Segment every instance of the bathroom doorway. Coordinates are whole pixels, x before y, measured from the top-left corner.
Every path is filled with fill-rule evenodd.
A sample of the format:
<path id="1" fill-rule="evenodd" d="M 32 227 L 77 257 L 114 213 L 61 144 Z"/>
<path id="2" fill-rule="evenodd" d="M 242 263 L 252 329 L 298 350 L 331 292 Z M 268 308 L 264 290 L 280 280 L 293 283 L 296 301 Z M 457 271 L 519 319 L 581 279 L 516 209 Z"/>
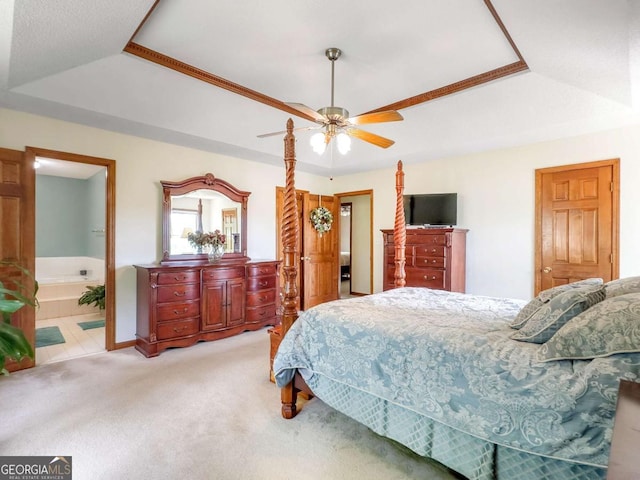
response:
<path id="1" fill-rule="evenodd" d="M 35 331 L 36 343 L 36 366 L 114 349 L 115 339 L 113 291 L 114 291 L 114 216 L 115 162 L 111 160 L 39 149 L 27 148 L 27 155 L 32 155 L 36 176 L 35 184 L 36 210 L 35 246 L 36 250 L 35 275 L 39 285 L 38 299 L 41 306 L 36 313 Z M 88 297 L 86 302 L 78 302 L 82 296 Z"/>

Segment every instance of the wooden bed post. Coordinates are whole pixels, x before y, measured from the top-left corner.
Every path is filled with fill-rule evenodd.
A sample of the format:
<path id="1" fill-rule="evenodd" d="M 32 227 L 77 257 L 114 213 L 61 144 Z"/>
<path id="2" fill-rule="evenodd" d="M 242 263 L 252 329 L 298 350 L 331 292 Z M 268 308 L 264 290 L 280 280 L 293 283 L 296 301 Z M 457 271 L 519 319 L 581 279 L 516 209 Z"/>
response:
<path id="1" fill-rule="evenodd" d="M 297 293 L 296 281 L 297 273 L 297 264 L 296 260 L 300 253 L 296 251 L 299 232 L 297 202 L 295 190 L 295 137 L 293 133 L 293 119 L 288 119 L 286 128 L 287 132 L 284 138 L 284 145 L 285 151 L 284 160 L 286 168 L 286 184 L 284 194 L 283 217 L 281 231 L 281 235 L 283 250 L 283 264 L 282 268 L 284 277 L 283 296 L 283 309 L 281 335 L 283 337 L 298 317 L 296 297 Z M 293 381 L 281 389 L 282 417 L 289 419 L 296 415 L 297 393 Z"/>
<path id="2" fill-rule="evenodd" d="M 394 226 L 395 265 L 394 282 L 395 287 L 404 287 L 406 284 L 406 275 L 405 270 L 406 254 L 405 250 L 406 240 L 406 226 L 405 222 L 403 198 L 404 184 L 404 178 L 403 165 L 400 159 L 397 164 L 396 181 L 396 210 Z"/>

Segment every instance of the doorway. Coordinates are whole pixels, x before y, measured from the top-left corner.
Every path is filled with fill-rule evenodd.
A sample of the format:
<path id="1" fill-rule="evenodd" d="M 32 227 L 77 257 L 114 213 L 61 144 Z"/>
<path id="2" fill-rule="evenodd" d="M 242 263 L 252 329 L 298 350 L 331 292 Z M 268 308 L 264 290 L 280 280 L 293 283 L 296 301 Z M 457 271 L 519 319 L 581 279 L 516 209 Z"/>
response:
<path id="1" fill-rule="evenodd" d="M 371 294 L 373 290 L 373 190 L 360 190 L 362 191 L 346 192 L 336 194 L 340 202 L 341 207 L 340 226 L 340 277 L 341 299 L 350 296 L 359 296 Z M 343 275 L 347 269 L 343 264 L 348 256 L 348 278 Z M 347 206 L 348 210 L 343 210 L 343 206 Z M 344 224 L 348 224 L 348 229 Z"/>
<path id="2" fill-rule="evenodd" d="M 535 294 L 551 287 L 587 278 L 600 277 L 606 282 L 619 276 L 619 158 L 536 170 L 536 243 L 535 266 Z"/>
<path id="3" fill-rule="evenodd" d="M 352 238 L 352 219 L 351 215 L 352 209 L 352 202 L 348 202 L 340 204 L 340 237 L 339 241 L 340 249 L 340 299 L 350 298 L 352 292 L 351 283 L 351 260 Z"/>
<path id="4" fill-rule="evenodd" d="M 115 349 L 114 280 L 115 161 L 111 160 L 34 148 L 26 148 L 27 161 L 36 165 L 35 195 L 36 199 L 36 239 L 35 275 L 40 285 L 38 296 L 40 305 L 33 328 L 36 339 L 36 365 L 54 362 Z M 78 301 L 83 292 L 96 291 L 95 298 L 104 300 L 81 305 Z M 104 296 L 98 295 L 103 288 Z"/>

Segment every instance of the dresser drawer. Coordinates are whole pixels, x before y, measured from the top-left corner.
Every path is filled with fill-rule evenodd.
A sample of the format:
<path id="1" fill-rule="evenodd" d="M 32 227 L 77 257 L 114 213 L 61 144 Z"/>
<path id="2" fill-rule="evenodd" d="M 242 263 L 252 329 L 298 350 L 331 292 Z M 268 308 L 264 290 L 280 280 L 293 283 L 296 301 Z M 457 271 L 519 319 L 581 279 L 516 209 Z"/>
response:
<path id="1" fill-rule="evenodd" d="M 157 303 L 180 302 L 187 300 L 199 299 L 200 283 L 188 283 L 190 284 L 173 285 L 161 286 L 157 287 Z"/>
<path id="2" fill-rule="evenodd" d="M 414 245 L 438 245 L 447 246 L 447 234 L 439 234 L 429 235 L 419 234 L 410 235 L 408 234 L 406 238 L 406 243 Z"/>
<path id="3" fill-rule="evenodd" d="M 193 283 L 199 281 L 199 271 L 178 271 L 174 272 L 163 272 L 158 274 L 157 281 L 157 285 L 164 285 L 184 283 Z"/>
<path id="4" fill-rule="evenodd" d="M 157 325 L 157 340 L 164 340 L 192 335 L 199 332 L 199 318 L 193 318 L 172 322 L 161 323 Z"/>
<path id="5" fill-rule="evenodd" d="M 254 291 L 258 290 L 271 289 L 275 288 L 276 282 L 276 276 L 269 276 L 267 277 L 255 277 L 251 278 L 251 277 L 247 279 L 247 291 Z"/>
<path id="6" fill-rule="evenodd" d="M 419 267 L 444 268 L 445 266 L 445 257 L 421 257 L 417 256 L 412 266 Z"/>
<path id="7" fill-rule="evenodd" d="M 406 269 L 406 278 L 407 286 L 418 286 L 436 289 L 445 289 L 445 272 L 442 270 L 438 270 L 423 268 L 417 268 L 414 267 Z"/>
<path id="8" fill-rule="evenodd" d="M 414 250 L 414 246 L 409 245 L 405 247 L 405 260 L 408 265 L 413 264 Z M 390 247 L 385 257 L 389 265 L 395 265 L 395 247 Z"/>
<path id="9" fill-rule="evenodd" d="M 444 246 L 430 245 L 426 245 L 417 245 L 414 247 L 415 251 L 415 255 L 418 257 L 426 256 L 435 257 L 445 257 L 446 248 Z"/>
<path id="10" fill-rule="evenodd" d="M 267 319 L 274 318 L 276 314 L 276 305 L 269 305 L 264 307 L 251 308 L 247 308 L 245 320 L 248 323 L 259 322 Z"/>
<path id="11" fill-rule="evenodd" d="M 276 275 L 276 265 L 272 264 L 266 264 L 264 265 L 254 265 L 248 266 L 247 271 L 249 277 L 253 277 L 267 275 Z"/>
<path id="12" fill-rule="evenodd" d="M 177 303 L 165 304 L 157 307 L 157 321 L 169 321 L 198 316 L 200 313 L 200 302 L 196 300 L 191 302 Z"/>
<path id="13" fill-rule="evenodd" d="M 202 279 L 205 283 L 210 280 L 212 281 L 232 279 L 239 278 L 244 278 L 245 274 L 245 270 L 244 267 L 230 267 L 228 268 L 206 268 L 202 270 Z"/>
<path id="14" fill-rule="evenodd" d="M 275 302 L 276 296 L 276 290 L 274 289 L 269 290 L 251 293 L 247 293 L 247 307 L 253 307 L 276 303 Z"/>

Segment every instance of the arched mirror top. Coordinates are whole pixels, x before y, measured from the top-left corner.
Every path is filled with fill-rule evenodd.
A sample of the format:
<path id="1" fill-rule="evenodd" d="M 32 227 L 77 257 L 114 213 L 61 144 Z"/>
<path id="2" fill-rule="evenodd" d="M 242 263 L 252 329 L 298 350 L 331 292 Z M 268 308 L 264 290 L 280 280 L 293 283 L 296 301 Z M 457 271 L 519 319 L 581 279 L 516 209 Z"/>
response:
<path id="1" fill-rule="evenodd" d="M 217 230 L 225 237 L 222 260 L 247 260 L 247 205 L 250 192 L 239 190 L 234 186 L 208 172 L 203 176 L 193 177 L 177 182 L 161 181 L 163 192 L 163 254 L 162 263 L 182 261 L 191 262 L 206 262 L 208 258 L 207 248 L 193 246 L 189 240 L 189 234 L 200 232 L 213 232 Z"/>

